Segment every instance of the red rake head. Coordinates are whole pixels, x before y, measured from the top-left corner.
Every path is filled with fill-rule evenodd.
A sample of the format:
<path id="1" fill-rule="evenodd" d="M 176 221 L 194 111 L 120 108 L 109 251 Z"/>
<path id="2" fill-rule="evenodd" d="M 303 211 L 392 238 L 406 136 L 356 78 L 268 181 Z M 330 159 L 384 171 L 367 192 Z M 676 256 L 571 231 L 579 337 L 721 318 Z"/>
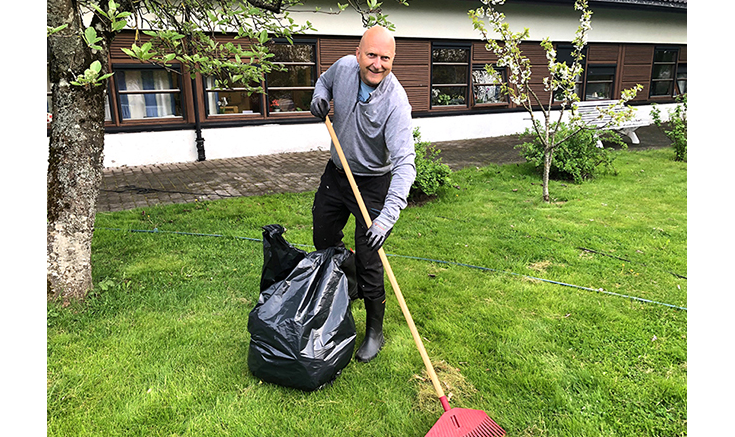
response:
<path id="1" fill-rule="evenodd" d="M 452 408 L 444 413 L 427 434 L 426 437 L 501 437 L 506 435 L 506 432 L 487 415 L 485 411 L 459 408 Z"/>

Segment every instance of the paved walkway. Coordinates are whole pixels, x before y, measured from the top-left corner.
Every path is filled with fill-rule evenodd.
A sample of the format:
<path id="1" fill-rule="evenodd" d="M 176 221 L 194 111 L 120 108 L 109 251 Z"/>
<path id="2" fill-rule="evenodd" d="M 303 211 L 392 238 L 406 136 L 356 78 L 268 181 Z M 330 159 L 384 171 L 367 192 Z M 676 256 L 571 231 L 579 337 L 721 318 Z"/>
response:
<path id="1" fill-rule="evenodd" d="M 104 171 L 102 186 L 98 202 L 98 211 L 102 212 L 126 210 L 160 204 L 180 203 L 236 197 L 316 190 L 322 172 L 329 157 L 329 152 L 323 151 L 276 154 L 227 159 L 209 160 L 198 162 L 109 168 Z M 433 143 L 440 151 L 441 160 L 455 170 L 472 166 L 482 166 L 494 163 L 498 164 L 517 163 L 525 161 L 513 147 L 520 143 L 516 135 Z M 637 129 L 640 145 L 629 145 L 629 150 L 666 147 L 671 144 L 668 139 L 655 125 Z"/>

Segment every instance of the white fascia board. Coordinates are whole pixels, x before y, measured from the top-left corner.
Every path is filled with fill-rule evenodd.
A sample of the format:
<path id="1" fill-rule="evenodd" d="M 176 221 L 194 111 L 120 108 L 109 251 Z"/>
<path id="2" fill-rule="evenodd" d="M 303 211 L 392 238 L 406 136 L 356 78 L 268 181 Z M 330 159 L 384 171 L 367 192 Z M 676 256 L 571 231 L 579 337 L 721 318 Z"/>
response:
<path id="1" fill-rule="evenodd" d="M 593 8 L 592 29 L 589 35 L 589 42 L 687 44 L 687 17 L 685 13 L 656 10 L 611 8 Z M 393 0 L 383 0 L 382 10 L 396 27 L 395 36 L 414 38 L 479 40 L 481 36 L 473 27 L 468 15 L 469 10 L 481 6 L 481 2 L 432 0 L 411 1 L 408 7 L 399 4 Z M 540 41 L 547 37 L 553 41 L 571 41 L 578 27 L 580 14 L 570 5 L 515 4 L 511 2 L 497 9 L 506 15 L 506 21 L 514 32 L 522 31 L 525 27 L 530 29 L 530 41 Z M 290 16 L 299 22 L 310 21 L 317 30 L 310 34 L 359 36 L 365 32 L 359 15 L 349 8 L 337 15 L 324 13 L 302 12 L 292 12 Z M 312 10 L 317 6 L 321 6 L 323 11 L 336 10 L 336 0 L 306 1 L 299 10 Z"/>

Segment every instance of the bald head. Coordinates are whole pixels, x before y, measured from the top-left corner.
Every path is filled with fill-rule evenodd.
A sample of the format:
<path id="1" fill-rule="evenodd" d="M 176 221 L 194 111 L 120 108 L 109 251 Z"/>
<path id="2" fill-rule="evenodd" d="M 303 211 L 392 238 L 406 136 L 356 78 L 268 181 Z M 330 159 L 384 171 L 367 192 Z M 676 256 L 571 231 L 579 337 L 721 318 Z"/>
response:
<path id="1" fill-rule="evenodd" d="M 377 87 L 383 79 L 390 73 L 395 55 L 395 40 L 392 34 L 386 28 L 379 26 L 374 26 L 365 31 L 356 50 L 356 55 L 360 69 L 360 77 L 363 82 L 370 86 Z"/>

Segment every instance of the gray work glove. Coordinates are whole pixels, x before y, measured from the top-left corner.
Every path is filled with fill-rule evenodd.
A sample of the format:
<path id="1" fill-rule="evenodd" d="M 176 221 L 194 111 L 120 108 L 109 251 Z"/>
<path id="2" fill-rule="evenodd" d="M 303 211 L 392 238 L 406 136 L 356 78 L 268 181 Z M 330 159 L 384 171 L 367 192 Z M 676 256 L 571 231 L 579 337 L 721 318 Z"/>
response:
<path id="1" fill-rule="evenodd" d="M 310 109 L 311 113 L 315 116 L 324 121 L 329 113 L 330 107 L 329 101 L 323 98 L 318 97 L 314 97 L 311 102 Z"/>
<path id="2" fill-rule="evenodd" d="M 380 249 L 384 243 L 388 233 L 391 229 L 391 227 L 382 223 L 376 219 L 372 224 L 368 230 L 366 234 L 368 241 L 368 245 L 371 249 L 376 250 Z"/>

